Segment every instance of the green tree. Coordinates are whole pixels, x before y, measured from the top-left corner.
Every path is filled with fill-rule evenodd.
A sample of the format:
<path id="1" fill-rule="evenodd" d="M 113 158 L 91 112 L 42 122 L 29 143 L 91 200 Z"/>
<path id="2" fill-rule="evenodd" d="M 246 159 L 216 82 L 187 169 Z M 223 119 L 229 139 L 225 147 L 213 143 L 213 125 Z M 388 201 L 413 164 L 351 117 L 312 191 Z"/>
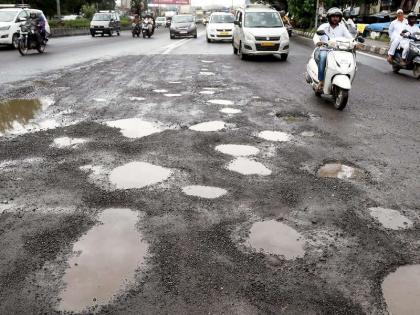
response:
<path id="1" fill-rule="evenodd" d="M 81 8 L 81 12 L 85 18 L 89 20 L 92 19 L 92 18 L 96 11 L 96 6 L 93 4 L 83 4 Z"/>
<path id="2" fill-rule="evenodd" d="M 147 10 L 147 0 L 131 0 L 131 7 L 132 11 L 134 14 L 138 14 L 140 15 Z"/>

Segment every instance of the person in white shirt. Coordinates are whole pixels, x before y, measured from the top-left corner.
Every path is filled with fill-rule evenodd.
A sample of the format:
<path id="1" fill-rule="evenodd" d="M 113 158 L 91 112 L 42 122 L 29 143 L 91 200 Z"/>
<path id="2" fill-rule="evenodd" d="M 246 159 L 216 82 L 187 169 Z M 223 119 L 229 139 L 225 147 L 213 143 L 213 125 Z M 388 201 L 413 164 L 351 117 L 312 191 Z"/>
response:
<path id="1" fill-rule="evenodd" d="M 333 39 L 342 38 L 353 39 L 353 37 L 350 33 L 345 25 L 341 23 L 342 17 L 343 19 L 343 14 L 341 10 L 337 8 L 332 8 L 328 10 L 327 15 L 328 22 L 321 25 L 318 29 L 318 31 L 323 30 L 326 34 L 319 37 L 315 34 L 314 40 L 318 41 L 317 43 L 318 49 L 317 54 L 319 54 L 318 58 L 316 58 L 318 61 L 318 81 L 319 79 L 318 91 L 322 91 L 324 83 L 325 77 L 325 72 L 327 56 L 329 50 L 322 47 L 325 43 L 328 43 L 328 40 Z"/>
<path id="2" fill-rule="evenodd" d="M 420 33 L 420 28 L 416 25 L 415 25 L 417 21 L 417 14 L 413 12 L 411 12 L 407 17 L 408 24 L 404 27 L 404 29 L 401 34 L 401 39 L 399 42 L 399 46 L 403 49 L 402 56 L 402 60 L 401 65 L 405 65 L 406 63 L 406 59 L 408 54 L 409 48 L 410 39 L 405 36 L 408 35 L 412 35 L 416 33 Z"/>
<path id="3" fill-rule="evenodd" d="M 388 52 L 388 59 L 387 57 L 388 62 L 392 63 L 393 57 L 402 37 L 401 38 L 401 33 L 404 29 L 404 28 L 407 24 L 407 20 L 404 18 L 404 14 L 403 10 L 399 9 L 398 11 L 397 9 L 397 18 L 390 24 L 388 32 L 389 33 L 390 41 L 390 48 Z"/>

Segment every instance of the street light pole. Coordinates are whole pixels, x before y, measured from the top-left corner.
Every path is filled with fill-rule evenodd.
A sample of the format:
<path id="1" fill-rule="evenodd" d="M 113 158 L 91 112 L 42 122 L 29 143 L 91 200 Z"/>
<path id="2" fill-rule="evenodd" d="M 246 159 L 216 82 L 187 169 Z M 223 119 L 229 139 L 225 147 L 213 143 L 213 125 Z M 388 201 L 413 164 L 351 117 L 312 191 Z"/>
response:
<path id="1" fill-rule="evenodd" d="M 318 27 L 318 22 L 319 6 L 319 0 L 316 1 L 316 5 L 315 20 L 315 29 L 319 28 Z"/>
<path id="2" fill-rule="evenodd" d="M 57 13 L 59 20 L 61 17 L 61 11 L 60 4 L 60 0 L 56 0 L 57 8 Z"/>

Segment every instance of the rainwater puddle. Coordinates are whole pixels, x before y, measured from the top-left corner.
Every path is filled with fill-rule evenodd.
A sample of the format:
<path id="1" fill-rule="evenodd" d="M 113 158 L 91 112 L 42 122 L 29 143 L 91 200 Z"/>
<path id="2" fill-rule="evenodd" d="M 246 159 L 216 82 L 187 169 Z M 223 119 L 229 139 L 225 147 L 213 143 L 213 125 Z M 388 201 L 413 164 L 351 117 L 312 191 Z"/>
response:
<path id="1" fill-rule="evenodd" d="M 260 99 L 262 97 L 257 96 L 253 96 L 252 99 Z"/>
<path id="2" fill-rule="evenodd" d="M 208 103 L 209 103 L 217 105 L 224 105 L 229 106 L 234 105 L 234 102 L 229 100 L 215 99 L 213 100 L 209 100 Z"/>
<path id="3" fill-rule="evenodd" d="M 31 121 L 41 112 L 46 109 L 55 102 L 49 98 L 42 98 L 40 99 L 14 99 L 0 102 L 0 135 L 5 134 L 25 133 L 31 130 L 54 128 L 59 124 L 52 120 L 47 120 L 37 124 L 31 124 Z"/>
<path id="4" fill-rule="evenodd" d="M 373 208 L 369 208 L 370 215 L 375 219 L 381 223 L 385 228 L 394 230 L 405 229 L 411 228 L 413 226 L 413 222 L 398 211 L 392 209 L 388 209 L 380 207 L 375 207 Z"/>
<path id="5" fill-rule="evenodd" d="M 169 90 L 161 89 L 157 89 L 153 90 L 153 92 L 158 93 L 167 93 L 168 91 Z"/>
<path id="6" fill-rule="evenodd" d="M 135 276 L 135 270 L 144 263 L 149 244 L 142 240 L 142 235 L 136 228 L 138 213 L 128 209 L 108 209 L 100 214 L 99 219 L 101 224 L 94 227 L 74 244 L 73 250 L 76 254 L 71 257 L 68 262 L 69 266 L 64 276 L 63 281 L 66 285 L 65 289 L 60 293 L 60 302 L 58 309 L 62 311 L 80 312 L 96 305 L 105 305 L 112 301 L 114 295 L 125 288 L 127 284 L 133 281 Z"/>
<path id="7" fill-rule="evenodd" d="M 244 175 L 258 175 L 267 176 L 271 174 L 272 173 L 270 169 L 266 168 L 262 163 L 251 160 L 246 158 L 240 157 L 234 160 L 228 164 L 227 169 L 241 174 Z"/>
<path id="8" fill-rule="evenodd" d="M 163 167 L 144 162 L 132 162 L 116 168 L 110 173 L 109 178 L 110 182 L 115 185 L 117 189 L 137 189 L 156 184 L 165 180 L 169 178 L 172 174 L 171 170 Z"/>
<path id="9" fill-rule="evenodd" d="M 304 248 L 305 242 L 302 235 L 294 229 L 283 223 L 273 220 L 268 220 L 270 221 L 257 222 L 252 225 L 249 236 L 245 244 L 248 246 L 253 248 L 257 251 L 262 251 L 267 254 L 277 255 L 282 256 L 286 259 L 291 260 L 297 258 L 303 257 L 305 253 Z"/>
<path id="10" fill-rule="evenodd" d="M 242 113 L 242 111 L 238 109 L 232 108 L 224 108 L 219 111 L 226 114 L 237 114 Z"/>
<path id="11" fill-rule="evenodd" d="M 217 91 L 218 89 L 219 88 L 210 87 L 205 87 L 201 89 L 206 90 Z"/>
<path id="12" fill-rule="evenodd" d="M 315 133 L 311 131 L 305 131 L 300 134 L 302 137 L 314 137 L 315 135 Z"/>
<path id="13" fill-rule="evenodd" d="M 205 132 L 217 131 L 221 130 L 225 128 L 225 123 L 222 121 L 209 121 L 211 122 L 206 122 L 194 125 L 188 128 L 191 130 Z"/>
<path id="14" fill-rule="evenodd" d="M 309 114 L 298 112 L 278 112 L 280 113 L 276 113 L 276 116 L 281 119 L 289 123 L 300 122 L 309 120 L 311 118 Z"/>
<path id="15" fill-rule="evenodd" d="M 289 134 L 284 132 L 276 131 L 263 131 L 259 133 L 258 136 L 259 137 L 266 140 L 280 142 L 287 142 L 291 140 L 292 139 L 292 135 Z"/>
<path id="16" fill-rule="evenodd" d="M 105 122 L 108 126 L 121 129 L 121 133 L 126 137 L 131 138 L 139 138 L 147 136 L 156 133 L 162 132 L 163 131 L 157 124 L 142 120 L 138 118 L 132 118 L 130 119 L 125 119 L 113 121 Z"/>
<path id="17" fill-rule="evenodd" d="M 208 64 L 213 63 L 216 61 L 206 60 L 201 60 L 202 63 L 207 63 Z"/>
<path id="18" fill-rule="evenodd" d="M 171 81 L 167 83 L 171 84 L 180 84 L 183 82 L 177 81 Z"/>
<path id="19" fill-rule="evenodd" d="M 55 138 L 53 144 L 54 147 L 60 148 L 71 147 L 75 147 L 88 141 L 85 139 L 77 138 L 61 137 L 59 138 Z"/>
<path id="20" fill-rule="evenodd" d="M 102 103 L 108 101 L 106 99 L 102 98 L 94 98 L 93 100 L 96 102 Z"/>
<path id="21" fill-rule="evenodd" d="M 321 167 L 318 171 L 318 175 L 321 177 L 330 177 L 342 179 L 350 179 L 355 178 L 362 175 L 364 173 L 359 169 L 355 168 L 338 163 L 330 163 L 332 164 L 327 164 Z"/>
<path id="22" fill-rule="evenodd" d="M 194 186 L 187 186 L 182 188 L 182 190 L 186 195 L 199 197 L 203 198 L 212 199 L 218 198 L 226 194 L 227 194 L 227 190 L 221 188 L 208 186 L 192 185 Z"/>
<path id="23" fill-rule="evenodd" d="M 182 94 L 163 94 L 167 97 L 178 97 L 182 96 Z"/>
<path id="24" fill-rule="evenodd" d="M 130 99 L 129 97 L 130 101 L 142 101 L 146 99 L 143 97 L 130 97 Z"/>
<path id="25" fill-rule="evenodd" d="M 226 154 L 239 157 L 256 155 L 261 151 L 257 148 L 253 146 L 245 145 L 241 145 L 227 144 L 225 145 L 217 145 L 215 149 L 220 152 Z"/>
<path id="26" fill-rule="evenodd" d="M 418 315 L 420 308 L 420 265 L 408 265 L 399 267 L 396 271 L 386 276 L 382 284 L 383 295 L 387 305 L 389 313 L 395 315 Z"/>
<path id="27" fill-rule="evenodd" d="M 205 76 L 214 76 L 215 74 L 216 73 L 210 72 L 201 71 L 199 74 Z"/>
<path id="28" fill-rule="evenodd" d="M 211 95 L 215 94 L 215 91 L 211 90 L 203 90 L 205 91 L 201 91 L 198 93 L 205 95 Z"/>

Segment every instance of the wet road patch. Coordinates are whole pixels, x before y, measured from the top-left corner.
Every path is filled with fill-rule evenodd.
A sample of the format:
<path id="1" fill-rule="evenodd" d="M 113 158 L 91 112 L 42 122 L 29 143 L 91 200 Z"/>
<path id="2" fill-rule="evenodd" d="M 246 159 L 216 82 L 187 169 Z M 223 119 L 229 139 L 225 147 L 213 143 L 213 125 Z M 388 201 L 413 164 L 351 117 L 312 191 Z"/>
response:
<path id="1" fill-rule="evenodd" d="M 328 177 L 342 179 L 350 179 L 357 178 L 363 176 L 364 172 L 360 169 L 349 166 L 339 163 L 330 163 L 323 165 L 318 171 L 318 175 L 321 177 Z"/>
<path id="2" fill-rule="evenodd" d="M 290 260 L 303 257 L 305 253 L 304 248 L 305 242 L 303 236 L 294 229 L 284 223 L 273 220 L 257 222 L 250 227 L 249 236 L 245 242 L 245 245 L 250 247 L 259 252 L 261 251 L 266 254 L 282 256 L 286 259 Z"/>
<path id="3" fill-rule="evenodd" d="M 242 157 L 239 157 L 232 161 L 227 165 L 227 169 L 241 174 L 244 175 L 256 175 L 267 176 L 269 175 L 273 172 L 262 164 L 262 163 L 254 161 L 250 159 Z"/>
<path id="4" fill-rule="evenodd" d="M 219 111 L 226 114 L 238 114 L 243 112 L 239 109 L 231 108 L 224 108 Z"/>
<path id="5" fill-rule="evenodd" d="M 154 90 L 153 91 L 153 92 L 158 93 L 166 93 L 169 91 L 165 89 L 156 89 Z"/>
<path id="6" fill-rule="evenodd" d="M 229 100 L 217 99 L 213 99 L 215 100 L 208 100 L 208 103 L 217 105 L 221 105 L 230 106 L 234 105 L 234 102 Z"/>
<path id="7" fill-rule="evenodd" d="M 102 98 L 95 98 L 92 100 L 96 101 L 94 102 L 103 103 L 107 101 L 106 99 Z"/>
<path id="8" fill-rule="evenodd" d="M 400 267 L 395 271 L 386 276 L 382 284 L 382 288 L 383 294 L 389 313 L 395 315 L 418 315 L 420 308 L 420 265 L 409 265 Z"/>
<path id="9" fill-rule="evenodd" d="M 118 189 L 137 189 L 156 184 L 161 182 L 167 179 L 172 175 L 172 170 L 159 166 L 144 162 L 132 162 L 116 168 L 109 173 L 109 179 L 111 183 Z"/>
<path id="10" fill-rule="evenodd" d="M 211 122 L 206 122 L 197 124 L 190 127 L 188 128 L 191 130 L 205 132 L 219 131 L 225 128 L 226 126 L 224 122 L 222 121 L 209 121 Z"/>
<path id="11" fill-rule="evenodd" d="M 174 94 L 167 93 L 169 94 L 164 94 L 164 96 L 169 97 L 178 97 L 182 96 L 182 94 L 172 93 Z"/>
<path id="12" fill-rule="evenodd" d="M 411 228 L 413 226 L 413 222 L 409 219 L 396 210 L 379 207 L 369 208 L 369 214 L 376 220 L 384 227 L 388 229 L 396 230 L 405 229 Z"/>
<path id="13" fill-rule="evenodd" d="M 87 139 L 77 138 L 61 137 L 59 138 L 55 138 L 52 145 L 53 146 L 58 148 L 75 147 L 79 145 L 87 142 Z"/>
<path id="14" fill-rule="evenodd" d="M 147 98 L 141 97 L 130 97 L 129 100 L 132 101 L 143 101 Z"/>
<path id="15" fill-rule="evenodd" d="M 225 145 L 219 145 L 215 147 L 216 150 L 222 153 L 229 155 L 240 157 L 256 155 L 261 151 L 259 149 L 253 146 L 247 145 L 223 144 Z"/>
<path id="16" fill-rule="evenodd" d="M 158 133 L 163 131 L 158 124 L 149 122 L 138 118 L 131 118 L 129 119 L 123 119 L 114 121 L 110 121 L 106 122 L 106 125 L 115 128 L 121 129 L 121 133 L 128 138 L 141 138 L 153 134 Z"/>
<path id="17" fill-rule="evenodd" d="M 227 190 L 221 188 L 208 186 L 193 185 L 191 186 L 187 186 L 182 188 L 182 191 L 187 195 L 192 196 L 209 199 L 213 199 L 218 198 L 226 194 L 227 194 Z"/>
<path id="18" fill-rule="evenodd" d="M 278 142 L 287 142 L 291 140 L 292 139 L 292 135 L 284 132 L 276 131 L 263 131 L 259 133 L 258 136 L 259 137 L 266 140 Z"/>
<path id="19" fill-rule="evenodd" d="M 278 112 L 274 115 L 280 119 L 284 120 L 284 121 L 289 123 L 300 122 L 306 121 L 311 119 L 311 117 L 309 114 L 301 112 Z"/>
<path id="20" fill-rule="evenodd" d="M 205 95 L 211 95 L 215 94 L 215 91 L 209 90 L 202 90 L 204 91 L 200 91 L 199 93 Z"/>
<path id="21" fill-rule="evenodd" d="M 79 312 L 95 306 L 108 304 L 119 291 L 125 288 L 129 282 L 134 281 L 135 270 L 143 264 L 148 250 L 148 243 L 142 239 L 142 235 L 136 228 L 139 214 L 129 209 L 107 209 L 99 215 L 100 225 L 95 226 L 85 235 L 74 244 L 73 249 L 74 255 L 69 259 L 68 264 L 63 280 L 66 285 L 64 290 L 60 294 L 60 303 L 57 310 L 64 311 Z"/>
<path id="22" fill-rule="evenodd" d="M 201 71 L 199 74 L 205 76 L 214 76 L 215 74 L 216 73 L 210 72 Z"/>

